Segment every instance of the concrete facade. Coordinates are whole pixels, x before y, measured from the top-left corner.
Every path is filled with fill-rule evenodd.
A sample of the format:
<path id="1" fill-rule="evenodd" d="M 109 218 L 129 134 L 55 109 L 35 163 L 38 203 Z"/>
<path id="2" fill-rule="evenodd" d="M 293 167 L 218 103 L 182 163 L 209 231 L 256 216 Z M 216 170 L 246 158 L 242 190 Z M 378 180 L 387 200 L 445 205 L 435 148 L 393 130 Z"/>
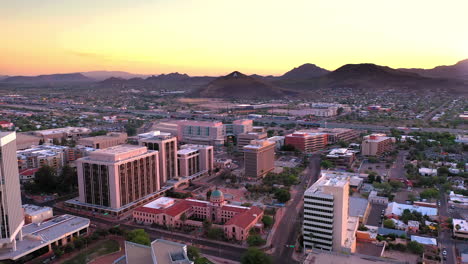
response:
<path id="1" fill-rule="evenodd" d="M 16 251 L 16 238 L 22 239 L 21 231 L 24 224 L 24 218 L 23 209 L 21 203 L 21 198 L 19 176 L 16 155 L 16 132 L 0 132 L 0 176 L 1 180 L 0 187 L 0 196 L 1 200 L 0 207 L 0 248 L 9 247 Z"/>
<path id="2" fill-rule="evenodd" d="M 361 147 L 361 151 L 362 155 L 367 156 L 379 156 L 383 154 L 392 150 L 394 145 L 395 139 L 391 137 L 388 137 L 384 134 L 370 134 L 372 135 L 365 136 L 362 142 Z"/>
<path id="3" fill-rule="evenodd" d="M 186 144 L 181 146 L 181 148 L 177 153 L 178 165 L 178 172 L 180 177 L 188 177 L 195 174 L 202 172 L 210 173 L 214 168 L 214 151 L 213 146 L 201 145 Z"/>
<path id="4" fill-rule="evenodd" d="M 253 140 L 250 144 L 244 147 L 244 157 L 245 173 L 245 177 L 252 178 L 260 178 L 265 176 L 270 172 L 274 170 L 275 154 L 275 143 L 267 140 Z"/>
<path id="5" fill-rule="evenodd" d="M 138 200 L 160 189 L 159 169 L 158 162 L 159 164 L 158 151 L 149 151 L 145 146 L 121 145 L 104 149 L 94 151 L 88 156 L 77 160 L 78 179 L 79 191 L 79 202 L 117 209 L 127 204 Z"/>
<path id="6" fill-rule="evenodd" d="M 303 224 L 304 246 L 304 250 L 315 248 L 332 251 L 353 253 L 356 248 L 356 242 L 355 235 L 359 222 L 359 218 L 349 216 L 349 176 L 345 174 L 333 173 L 322 173 L 321 177 L 308 189 L 304 193 L 304 220 Z"/>
<path id="7" fill-rule="evenodd" d="M 177 137 L 170 135 L 166 133 L 161 133 L 158 131 L 154 131 L 149 133 L 143 134 L 138 137 L 140 137 L 138 141 L 139 145 L 146 146 L 150 150 L 159 151 L 159 161 L 160 185 L 162 186 L 169 180 L 173 179 L 178 178 L 178 164 L 177 153 L 178 149 L 177 142 Z"/>

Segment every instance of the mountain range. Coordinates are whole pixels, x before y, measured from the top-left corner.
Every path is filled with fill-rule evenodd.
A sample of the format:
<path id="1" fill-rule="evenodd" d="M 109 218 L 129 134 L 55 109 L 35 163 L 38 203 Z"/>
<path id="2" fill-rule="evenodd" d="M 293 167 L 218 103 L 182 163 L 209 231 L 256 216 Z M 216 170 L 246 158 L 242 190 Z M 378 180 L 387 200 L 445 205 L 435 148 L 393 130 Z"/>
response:
<path id="1" fill-rule="evenodd" d="M 73 83 L 88 83 L 96 81 L 87 77 L 80 73 L 67 73 L 65 74 L 53 74 L 49 75 L 29 76 L 12 76 L 6 78 L 0 81 L 6 83 L 21 84 L 50 84 Z"/>
<path id="2" fill-rule="evenodd" d="M 379 90 L 391 89 L 403 91 L 447 91 L 464 94 L 468 93 L 468 59 L 449 66 L 439 66 L 432 69 L 393 69 L 389 67 L 367 63 L 357 64 L 347 64 L 333 71 L 329 71 L 309 63 L 297 67 L 280 76 L 262 76 L 254 74 L 249 76 L 236 71 L 222 77 L 198 76 L 192 77 L 186 74 L 175 73 L 147 76 L 118 71 L 98 71 L 78 73 L 31 76 L 20 76 L 6 77 L 2 80 L 0 75 L 0 83 L 13 84 L 40 84 L 53 85 L 66 83 L 84 85 L 90 85 L 96 89 L 106 89 L 119 90 L 132 89 L 155 90 L 183 90 L 188 91 L 188 95 L 196 97 L 245 98 L 280 98 L 286 96 L 292 97 L 296 96 L 311 95 L 317 89 L 329 89 L 352 88 Z"/>
<path id="3" fill-rule="evenodd" d="M 398 70 L 416 73 L 422 76 L 434 78 L 458 79 L 464 80 L 468 80 L 468 59 L 457 62 L 455 65 L 447 66 L 438 66 L 432 69 L 421 69 L 415 68 L 405 69 L 403 68 Z"/>

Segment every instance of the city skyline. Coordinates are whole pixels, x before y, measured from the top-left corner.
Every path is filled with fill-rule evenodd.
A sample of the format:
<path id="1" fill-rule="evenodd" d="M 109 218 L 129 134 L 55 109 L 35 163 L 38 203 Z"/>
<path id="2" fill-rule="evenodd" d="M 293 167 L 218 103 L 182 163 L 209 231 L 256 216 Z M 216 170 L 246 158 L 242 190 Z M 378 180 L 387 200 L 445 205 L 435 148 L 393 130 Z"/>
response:
<path id="1" fill-rule="evenodd" d="M 467 24 L 464 18 L 464 10 L 468 10 L 468 3 L 461 1 L 453 1 L 449 4 L 435 1 L 425 1 L 377 3 L 373 1 L 364 1 L 349 3 L 298 1 L 291 3 L 271 1 L 239 2 L 208 1 L 193 3 L 186 1 L 102 1 L 95 3 L 88 1 L 69 3 L 50 0 L 38 2 L 22 0 L 2 3 L 0 33 L 8 38 L 0 44 L 1 50 L 0 74 L 13 75 L 31 75 L 102 70 L 118 70 L 142 74 L 160 74 L 174 72 L 182 72 L 191 75 L 221 75 L 237 70 L 247 74 L 278 75 L 305 63 L 313 63 L 330 71 L 348 63 L 372 63 L 397 68 L 432 68 L 439 65 L 451 65 L 468 57 L 468 35 L 464 33 Z"/>

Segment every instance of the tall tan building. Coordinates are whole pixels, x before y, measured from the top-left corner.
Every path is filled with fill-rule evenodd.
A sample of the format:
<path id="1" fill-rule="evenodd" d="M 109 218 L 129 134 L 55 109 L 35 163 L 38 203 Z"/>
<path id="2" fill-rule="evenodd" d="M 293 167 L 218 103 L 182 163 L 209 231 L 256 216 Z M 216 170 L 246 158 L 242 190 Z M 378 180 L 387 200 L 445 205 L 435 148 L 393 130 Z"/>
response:
<path id="1" fill-rule="evenodd" d="M 237 147 L 239 151 L 243 151 L 243 147 L 249 145 L 252 140 L 257 140 L 266 139 L 267 137 L 267 133 L 263 132 L 249 132 L 247 133 L 243 133 L 238 135 L 237 140 Z"/>
<path id="2" fill-rule="evenodd" d="M 308 189 L 304 192 L 304 220 L 303 225 L 304 249 L 318 248 L 324 250 L 352 253 L 355 252 L 356 242 L 355 235 L 359 222 L 359 218 L 349 216 L 349 174 L 336 172 L 324 172 L 318 180 Z"/>
<path id="3" fill-rule="evenodd" d="M 173 179 L 178 177 L 177 152 L 178 151 L 177 144 L 177 137 L 172 136 L 168 133 L 162 133 L 159 131 L 153 131 L 148 133 L 142 134 L 139 135 L 139 145 L 146 146 L 150 150 L 155 150 L 159 152 L 159 162 L 160 184 L 162 187 L 168 180 Z"/>
<path id="4" fill-rule="evenodd" d="M 158 163 L 158 151 L 149 151 L 145 146 L 123 145 L 112 147 L 94 151 L 87 156 L 76 161 L 78 173 L 79 193 L 79 202 L 114 209 L 119 209 L 123 207 L 147 197 L 160 189 Z"/>
<path id="5" fill-rule="evenodd" d="M 21 203 L 21 198 L 18 168 L 16 154 L 16 132 L 0 132 L 0 214 L 0 247 L 9 247 L 16 251 L 16 238 L 22 239 L 22 228 L 24 224 L 24 218 L 23 209 Z"/>
<path id="6" fill-rule="evenodd" d="M 178 160 L 178 169 L 180 177 L 185 177 L 192 176 L 196 174 L 203 174 L 211 172 L 213 170 L 214 162 L 214 155 L 213 146 L 188 144 L 186 145 L 182 145 L 180 150 L 177 152 Z"/>
<path id="7" fill-rule="evenodd" d="M 252 178 L 256 178 L 263 177 L 274 169 L 275 151 L 275 143 L 267 140 L 252 140 L 251 143 L 243 148 L 244 152 L 245 177 Z"/>
<path id="8" fill-rule="evenodd" d="M 106 134 L 108 135 L 82 138 L 78 140 L 78 145 L 81 145 L 87 147 L 98 149 L 102 149 L 119 145 L 124 144 L 126 143 L 127 139 L 127 133 L 111 132 Z"/>
<path id="9" fill-rule="evenodd" d="M 379 156 L 383 154 L 392 150 L 394 145 L 395 139 L 392 137 L 388 137 L 384 134 L 370 134 L 372 135 L 365 136 L 363 140 L 361 145 L 361 149 L 362 155 L 367 156 Z"/>

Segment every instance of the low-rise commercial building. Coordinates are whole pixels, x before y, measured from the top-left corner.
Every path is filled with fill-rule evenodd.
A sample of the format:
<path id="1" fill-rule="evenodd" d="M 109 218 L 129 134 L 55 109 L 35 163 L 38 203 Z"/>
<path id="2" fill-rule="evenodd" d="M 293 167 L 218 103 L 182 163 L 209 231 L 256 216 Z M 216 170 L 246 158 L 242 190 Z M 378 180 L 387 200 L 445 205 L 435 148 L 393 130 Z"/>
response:
<path id="1" fill-rule="evenodd" d="M 230 239 L 240 240 L 246 240 L 250 230 L 263 218 L 263 210 L 256 206 L 248 207 L 238 206 L 227 204 L 221 191 L 217 189 L 212 192 L 210 197 L 210 201 L 205 201 L 190 199 L 186 199 L 182 200 L 165 197 L 161 198 L 134 210 L 133 215 L 135 222 L 149 225 L 154 224 L 167 227 L 174 227 L 179 228 L 185 225 L 190 226 L 199 227 L 203 226 L 203 221 L 209 221 L 216 227 L 223 229 L 226 237 Z M 185 219 L 181 217 L 184 215 Z"/>
<path id="2" fill-rule="evenodd" d="M 193 264 L 194 262 L 190 260 L 187 254 L 187 245 L 162 239 L 155 240 L 148 246 L 127 241 L 125 241 L 125 255 L 113 262 L 113 264 Z"/>
<path id="3" fill-rule="evenodd" d="M 337 149 L 333 149 L 325 156 L 325 160 L 332 162 L 335 166 L 340 167 L 350 167 L 353 163 L 355 159 L 355 152 L 346 148 L 341 148 Z"/>
<path id="4" fill-rule="evenodd" d="M 365 136 L 362 142 L 361 147 L 361 151 L 362 155 L 367 156 L 379 156 L 385 153 L 392 151 L 394 147 L 395 140 L 396 139 L 392 137 L 388 137 L 384 134 L 370 134 L 372 135 Z"/>
<path id="5" fill-rule="evenodd" d="M 61 215 L 40 223 L 31 223 L 23 226 L 21 232 L 22 236 L 15 244 L 15 248 L 12 250 L 4 250 L 0 251 L 0 260 L 8 260 L 15 261 L 18 263 L 23 263 L 30 260 L 32 258 L 51 252 L 53 246 L 63 246 L 73 241 L 74 238 L 87 235 L 89 230 L 90 220 L 85 218 L 69 215 Z"/>
<path id="6" fill-rule="evenodd" d="M 35 205 L 29 204 L 25 204 L 21 207 L 23 207 L 25 218 L 25 224 L 36 223 L 40 223 L 44 221 L 53 217 L 53 209 L 50 207 L 43 207 Z"/>
<path id="7" fill-rule="evenodd" d="M 127 138 L 127 133 L 111 132 L 106 135 L 91 137 L 82 138 L 78 140 L 78 144 L 83 146 L 92 148 L 97 149 L 102 149 L 119 145 L 124 144 L 126 143 L 128 136 Z"/>
<path id="8" fill-rule="evenodd" d="M 466 239 L 468 238 L 468 223 L 466 220 L 462 219 L 453 219 L 453 233 L 454 237 Z"/>
<path id="9" fill-rule="evenodd" d="M 31 132 L 32 135 L 39 137 L 45 142 L 52 142 L 53 139 L 72 139 L 76 140 L 91 133 L 91 130 L 87 128 L 81 127 L 66 127 L 62 128 L 57 128 L 44 130 L 40 130 Z"/>
<path id="10" fill-rule="evenodd" d="M 385 211 L 385 215 L 389 218 L 393 218 L 397 219 L 402 215 L 404 210 L 408 209 L 410 212 L 415 211 L 421 213 L 423 216 L 426 215 L 430 217 L 433 216 L 437 216 L 438 212 L 437 208 L 422 206 L 404 204 L 400 204 L 395 202 L 390 202 L 392 203 L 389 203 Z"/>
<path id="11" fill-rule="evenodd" d="M 250 145 L 244 146 L 244 159 L 245 173 L 245 177 L 250 178 L 260 178 L 266 176 L 270 172 L 274 170 L 275 156 L 275 143 L 267 140 L 253 140 Z"/>
<path id="12" fill-rule="evenodd" d="M 437 169 L 425 168 L 419 168 L 419 170 L 418 170 L 420 175 L 425 176 L 437 176 Z"/>

